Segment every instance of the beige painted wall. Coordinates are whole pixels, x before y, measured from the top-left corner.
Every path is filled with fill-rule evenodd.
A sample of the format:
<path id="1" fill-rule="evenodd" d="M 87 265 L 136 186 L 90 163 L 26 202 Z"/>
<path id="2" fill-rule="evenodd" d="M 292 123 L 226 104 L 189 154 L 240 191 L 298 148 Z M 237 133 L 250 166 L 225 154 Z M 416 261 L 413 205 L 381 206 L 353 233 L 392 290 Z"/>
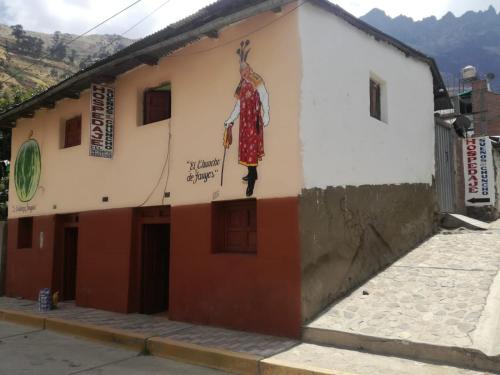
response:
<path id="1" fill-rule="evenodd" d="M 18 201 L 13 184 L 10 188 L 10 218 L 144 205 L 149 206 L 163 204 L 180 205 L 230 199 L 244 198 L 246 186 L 240 181 L 247 168 L 238 165 L 237 136 L 227 154 L 223 189 L 220 185 L 220 168 L 216 168 L 216 177 L 207 183 L 199 182 L 195 184 L 187 182 L 190 161 L 223 159 L 223 124 L 235 105 L 234 91 L 239 82 L 239 61 L 235 52 L 242 39 L 250 39 L 252 48 L 248 61 L 255 71 L 263 77 L 270 96 L 271 120 L 264 134 L 265 156 L 258 168 L 259 175 L 254 196 L 258 198 L 297 196 L 303 186 L 298 131 L 300 78 L 301 74 L 297 15 L 293 3 L 280 14 L 269 12 L 224 29 L 217 40 L 205 39 L 162 59 L 156 67 L 142 66 L 119 77 L 114 85 L 116 89 L 116 118 L 114 160 L 89 157 L 89 91 L 84 92 L 79 100 L 67 99 L 57 103 L 55 109 L 38 111 L 33 119 L 20 119 L 13 133 L 13 156 L 32 131 L 34 137 L 40 144 L 42 155 L 42 171 L 39 189 L 31 202 L 24 204 Z M 172 119 L 141 127 L 143 91 L 167 81 L 172 83 Z M 82 145 L 66 149 L 61 149 L 62 121 L 82 113 Z M 163 200 L 164 191 L 171 192 L 171 197 Z M 29 206 L 32 212 L 23 212 L 18 209 Z M 102 196 L 109 196 L 109 203 L 102 203 Z M 169 147 L 169 132 L 171 132 L 171 143 Z M 165 164 L 168 153 L 171 159 Z"/>

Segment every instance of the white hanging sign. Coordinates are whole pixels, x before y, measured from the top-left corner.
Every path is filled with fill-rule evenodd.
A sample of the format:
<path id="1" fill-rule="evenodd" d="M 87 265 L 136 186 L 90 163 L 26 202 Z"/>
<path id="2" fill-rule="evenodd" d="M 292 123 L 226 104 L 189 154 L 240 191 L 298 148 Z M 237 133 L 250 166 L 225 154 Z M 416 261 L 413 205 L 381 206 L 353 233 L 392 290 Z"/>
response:
<path id="1" fill-rule="evenodd" d="M 493 165 L 492 143 L 489 137 L 466 138 L 463 143 L 464 147 L 463 151 L 465 184 L 465 200 L 467 206 L 490 206 L 495 204 L 495 175 Z"/>
<path id="2" fill-rule="evenodd" d="M 91 84 L 90 116 L 90 156 L 106 158 L 112 159 L 113 155 L 114 139 L 115 91 L 113 87 L 104 86 L 96 84 Z"/>

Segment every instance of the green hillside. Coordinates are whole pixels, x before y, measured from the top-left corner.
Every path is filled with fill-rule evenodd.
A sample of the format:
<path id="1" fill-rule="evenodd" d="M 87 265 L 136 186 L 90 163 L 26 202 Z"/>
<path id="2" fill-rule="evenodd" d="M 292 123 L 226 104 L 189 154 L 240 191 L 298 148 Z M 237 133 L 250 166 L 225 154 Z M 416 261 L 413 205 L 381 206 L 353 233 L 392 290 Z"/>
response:
<path id="1" fill-rule="evenodd" d="M 20 88 L 30 90 L 49 87 L 98 60 L 110 55 L 134 42 L 133 40 L 114 35 L 91 35 L 83 37 L 66 46 L 69 41 L 76 37 L 76 35 L 59 33 L 47 34 L 23 30 L 22 26 L 13 28 L 6 25 L 0 25 L 0 82 L 8 80 L 0 86 L 0 98 L 13 93 L 13 88 Z"/>

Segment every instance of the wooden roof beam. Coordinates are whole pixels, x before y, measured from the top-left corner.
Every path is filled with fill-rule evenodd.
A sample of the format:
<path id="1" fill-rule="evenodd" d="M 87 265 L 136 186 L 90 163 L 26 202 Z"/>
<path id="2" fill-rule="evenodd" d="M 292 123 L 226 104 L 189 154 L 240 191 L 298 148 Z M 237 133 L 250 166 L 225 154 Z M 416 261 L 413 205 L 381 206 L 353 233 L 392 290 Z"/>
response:
<path id="1" fill-rule="evenodd" d="M 111 74 L 101 74 L 103 75 L 98 75 L 94 78 L 91 80 L 95 83 L 112 83 L 116 80 L 116 76 Z"/>
<path id="2" fill-rule="evenodd" d="M 0 122 L 0 128 L 15 128 L 16 126 L 16 121 L 14 120 L 4 120 Z"/>
<path id="3" fill-rule="evenodd" d="M 26 112 L 22 114 L 22 117 L 25 118 L 33 118 L 35 114 L 35 112 L 33 111 L 28 111 L 30 112 Z"/>
<path id="4" fill-rule="evenodd" d="M 160 60 L 156 57 L 151 55 L 144 54 L 146 55 L 140 55 L 135 58 L 142 63 L 152 66 L 157 65 L 159 61 Z"/>
<path id="5" fill-rule="evenodd" d="M 73 99 L 79 99 L 80 97 L 80 92 L 72 91 L 74 92 L 69 92 L 64 95 L 66 98 Z"/>
<path id="6" fill-rule="evenodd" d="M 55 108 L 56 103 L 54 102 L 56 101 L 46 101 L 48 102 L 43 102 L 41 106 L 43 108 L 51 109 Z"/>
<path id="7" fill-rule="evenodd" d="M 213 30 L 206 32 L 204 35 L 208 37 L 209 38 L 213 39 L 217 39 L 219 38 L 219 34 L 218 30 Z"/>

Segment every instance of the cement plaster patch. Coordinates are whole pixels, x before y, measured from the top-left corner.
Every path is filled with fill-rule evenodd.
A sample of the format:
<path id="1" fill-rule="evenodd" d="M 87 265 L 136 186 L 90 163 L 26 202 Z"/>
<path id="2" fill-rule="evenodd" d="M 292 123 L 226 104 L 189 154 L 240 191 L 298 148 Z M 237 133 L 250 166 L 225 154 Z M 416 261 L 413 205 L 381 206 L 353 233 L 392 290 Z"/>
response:
<path id="1" fill-rule="evenodd" d="M 404 184 L 400 185 L 375 185 L 338 187 L 332 188 L 303 190 L 300 201 L 301 268 L 302 272 L 302 316 L 304 321 L 308 321 L 334 301 L 347 293 L 429 237 L 436 228 L 436 204 L 434 187 L 426 184 Z"/>

